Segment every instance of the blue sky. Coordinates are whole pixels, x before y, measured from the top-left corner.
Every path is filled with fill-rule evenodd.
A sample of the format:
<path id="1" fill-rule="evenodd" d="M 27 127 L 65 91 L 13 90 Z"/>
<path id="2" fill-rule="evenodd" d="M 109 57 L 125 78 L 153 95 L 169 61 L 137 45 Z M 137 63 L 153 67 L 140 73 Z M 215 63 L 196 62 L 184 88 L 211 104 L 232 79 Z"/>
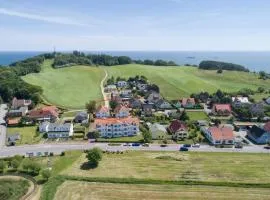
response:
<path id="1" fill-rule="evenodd" d="M 57 50 L 140 50 L 150 51 L 155 50 L 173 51 L 178 50 L 201 51 L 261 51 L 270 50 L 270 0 L 264 0 L 76 0 L 0 0 L 0 50 L 52 50 L 54 45 Z"/>

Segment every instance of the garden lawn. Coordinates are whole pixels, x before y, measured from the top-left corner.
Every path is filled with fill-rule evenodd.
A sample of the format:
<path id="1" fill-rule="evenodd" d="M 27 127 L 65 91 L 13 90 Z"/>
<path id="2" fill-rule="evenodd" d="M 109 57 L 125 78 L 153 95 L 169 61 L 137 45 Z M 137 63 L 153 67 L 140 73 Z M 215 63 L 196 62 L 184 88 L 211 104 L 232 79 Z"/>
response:
<path id="1" fill-rule="evenodd" d="M 188 116 L 189 116 L 189 117 L 191 121 L 204 120 L 209 120 L 209 119 L 205 112 L 201 111 L 186 111 Z"/>
<path id="2" fill-rule="evenodd" d="M 79 167 L 87 161 L 84 154 L 70 167 L 61 173 L 74 176 L 91 177 L 131 178 L 144 179 L 169 180 L 190 180 L 207 181 L 234 182 L 257 183 L 270 183 L 270 167 L 269 169 L 270 156 L 266 154 L 217 153 L 209 153 L 189 152 L 185 153 L 181 152 L 144 152 L 130 151 L 123 154 L 103 154 L 103 158 L 99 165 L 96 169 L 83 170 Z M 172 159 L 156 159 L 161 156 L 165 156 Z"/>
<path id="3" fill-rule="evenodd" d="M 229 92 L 237 91 L 244 88 L 248 88 L 256 90 L 259 86 L 269 89 L 270 80 L 264 80 L 258 79 L 258 75 L 251 73 L 231 71 L 225 71 L 221 74 L 217 74 L 215 70 L 211 71 L 207 70 L 200 70 L 194 67 L 167 67 L 149 66 L 133 64 L 128 65 L 114 66 L 105 68 L 108 72 L 109 76 L 114 76 L 115 78 L 118 76 L 127 78 L 131 76 L 142 75 L 146 76 L 151 82 L 156 84 L 160 87 L 162 95 L 166 98 L 171 99 L 178 99 L 181 97 L 189 97 L 190 94 L 202 91 L 206 91 L 210 93 L 216 92 L 217 89 L 220 89 L 224 91 Z"/>
<path id="4" fill-rule="evenodd" d="M 67 108 L 73 108 L 77 109 L 85 107 L 85 103 L 91 100 L 101 101 L 103 99 L 100 87 L 100 83 L 104 76 L 104 70 L 100 68 L 96 67 L 84 66 L 76 66 L 57 69 L 52 69 L 51 65 L 53 61 L 51 60 L 46 60 L 43 65 L 41 73 L 35 73 L 22 77 L 25 82 L 42 87 L 43 91 L 43 97 L 46 102 L 62 107 Z"/>
<path id="5" fill-rule="evenodd" d="M 269 189 L 254 188 L 240 188 L 222 187 L 200 186 L 187 186 L 183 185 L 179 186 L 175 185 L 153 185 L 149 184 L 145 185 L 128 184 L 94 183 L 75 181 L 65 181 L 58 189 L 55 196 L 54 200 L 61 200 L 63 199 L 68 200 L 91 199 L 114 200 L 127 200 L 125 199 L 134 200 L 140 199 L 157 200 L 168 200 L 166 199 L 174 200 L 183 199 L 198 200 L 202 199 L 215 200 L 225 200 L 229 199 L 242 200 L 264 200 L 269 199 L 270 191 Z"/>
<path id="6" fill-rule="evenodd" d="M 8 135 L 10 135 L 18 133 L 20 134 L 21 139 L 17 141 L 16 142 L 17 145 L 30 144 L 35 144 L 39 142 L 42 138 L 42 135 L 36 132 L 37 128 L 37 126 L 28 126 L 26 127 L 8 127 L 7 131 Z"/>

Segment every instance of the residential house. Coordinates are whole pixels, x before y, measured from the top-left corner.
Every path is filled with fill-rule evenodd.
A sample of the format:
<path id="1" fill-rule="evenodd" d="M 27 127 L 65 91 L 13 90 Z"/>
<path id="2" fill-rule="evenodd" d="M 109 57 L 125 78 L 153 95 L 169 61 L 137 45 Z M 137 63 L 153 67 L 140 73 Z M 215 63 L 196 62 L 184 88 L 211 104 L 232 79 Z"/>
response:
<path id="1" fill-rule="evenodd" d="M 145 103 L 142 105 L 143 115 L 146 116 L 152 116 L 154 109 L 154 104 L 152 103 Z"/>
<path id="2" fill-rule="evenodd" d="M 244 104 L 249 104 L 250 103 L 248 97 L 232 97 L 232 105 L 236 107 L 239 107 L 243 105 Z"/>
<path id="3" fill-rule="evenodd" d="M 136 136 L 139 131 L 139 119 L 137 118 L 130 117 L 127 117 L 123 118 L 109 118 L 103 119 L 101 118 L 95 119 L 94 126 L 96 130 L 100 133 L 101 137 L 110 138 L 117 137 Z"/>
<path id="4" fill-rule="evenodd" d="M 258 116 L 262 117 L 266 114 L 264 114 L 265 109 L 264 108 L 264 104 L 262 103 L 254 103 L 256 104 L 252 104 L 250 107 L 250 111 L 254 117 L 260 117 Z"/>
<path id="5" fill-rule="evenodd" d="M 180 140 L 184 139 L 188 137 L 188 128 L 184 122 L 177 120 L 173 120 L 170 125 L 169 124 L 168 130 L 172 135 L 172 139 L 176 140 Z"/>
<path id="6" fill-rule="evenodd" d="M 182 101 L 182 107 L 189 109 L 191 109 L 195 107 L 196 103 L 195 104 L 195 99 L 193 98 L 183 98 Z"/>
<path id="7" fill-rule="evenodd" d="M 269 106 L 270 104 L 270 97 L 268 97 L 265 101 Z"/>
<path id="8" fill-rule="evenodd" d="M 131 98 L 129 102 L 130 108 L 135 109 L 141 109 L 142 107 L 142 103 L 140 99 L 132 98 L 132 100 Z"/>
<path id="9" fill-rule="evenodd" d="M 97 110 L 95 114 L 96 116 L 96 118 L 105 118 L 110 117 L 110 112 L 108 107 L 104 106 L 100 106 Z"/>
<path id="10" fill-rule="evenodd" d="M 104 89 L 105 92 L 110 93 L 116 91 L 117 91 L 117 89 L 116 85 L 107 85 Z"/>
<path id="11" fill-rule="evenodd" d="M 175 102 L 174 100 L 173 106 L 176 108 L 181 108 L 182 106 L 182 105 L 181 101 L 177 100 Z"/>
<path id="12" fill-rule="evenodd" d="M 57 107 L 53 106 L 46 106 L 35 110 L 31 110 L 29 113 L 28 117 L 33 120 L 40 121 L 47 121 L 54 122 L 58 119 L 59 115 L 59 111 L 58 111 Z"/>
<path id="13" fill-rule="evenodd" d="M 267 122 L 264 126 L 260 126 L 254 125 L 248 133 L 247 135 L 250 139 L 258 144 L 266 144 L 270 142 L 270 122 Z"/>
<path id="14" fill-rule="evenodd" d="M 153 123 L 155 124 L 149 126 L 150 133 L 152 134 L 152 139 L 163 139 L 167 138 L 167 132 L 165 127 L 164 126 L 157 123 Z"/>
<path id="15" fill-rule="evenodd" d="M 172 106 L 168 101 L 161 99 L 160 100 L 156 102 L 155 107 L 160 110 L 171 109 L 172 109 Z"/>
<path id="16" fill-rule="evenodd" d="M 147 91 L 148 87 L 148 84 L 140 83 L 138 83 L 137 86 L 138 90 L 141 91 Z"/>
<path id="17" fill-rule="evenodd" d="M 11 118 L 14 117 L 20 117 L 25 116 L 28 112 L 28 107 L 26 106 L 22 106 L 24 107 L 21 107 L 18 109 L 9 110 L 8 114 L 7 112 L 7 116 Z"/>
<path id="18" fill-rule="evenodd" d="M 7 104 L 0 104 L 0 125 L 6 125 L 6 121 L 5 120 L 7 112 L 8 107 Z"/>
<path id="19" fill-rule="evenodd" d="M 39 131 L 42 133 L 47 133 L 48 138 L 67 138 L 73 135 L 73 124 L 71 123 L 60 124 L 47 122 L 44 122 L 39 125 Z"/>
<path id="20" fill-rule="evenodd" d="M 159 93 L 153 92 L 151 93 L 150 94 L 147 99 L 149 103 L 154 103 L 154 104 L 158 102 L 158 101 L 162 99 L 162 97 Z"/>
<path id="21" fill-rule="evenodd" d="M 117 118 L 121 118 L 128 117 L 129 115 L 129 110 L 126 106 L 120 105 L 118 105 L 115 109 L 114 111 L 116 119 Z"/>
<path id="22" fill-rule="evenodd" d="M 15 96 L 12 101 L 12 103 L 11 108 L 13 109 L 17 109 L 21 107 L 25 107 L 25 106 L 27 107 L 31 105 L 32 103 L 32 101 L 30 100 L 21 99 L 17 99 Z"/>
<path id="23" fill-rule="evenodd" d="M 128 86 L 128 83 L 125 81 L 118 81 L 117 84 L 118 89 L 119 88 L 123 88 Z"/>
<path id="24" fill-rule="evenodd" d="M 73 121 L 76 123 L 88 123 L 89 118 L 89 114 L 87 112 L 83 111 L 78 113 L 77 113 Z"/>
<path id="25" fill-rule="evenodd" d="M 205 127 L 201 127 L 201 130 L 212 145 L 218 145 L 216 146 L 223 145 L 234 145 L 235 139 L 232 129 L 227 127 L 211 127 L 209 128 Z"/>
<path id="26" fill-rule="evenodd" d="M 213 107 L 212 113 L 215 115 L 222 116 L 230 116 L 232 111 L 231 109 L 231 105 L 229 104 L 215 104 Z"/>
<path id="27" fill-rule="evenodd" d="M 8 118 L 7 121 L 7 125 L 10 126 L 15 126 L 19 125 L 20 121 L 21 121 L 21 117 L 17 117 L 13 118 Z"/>

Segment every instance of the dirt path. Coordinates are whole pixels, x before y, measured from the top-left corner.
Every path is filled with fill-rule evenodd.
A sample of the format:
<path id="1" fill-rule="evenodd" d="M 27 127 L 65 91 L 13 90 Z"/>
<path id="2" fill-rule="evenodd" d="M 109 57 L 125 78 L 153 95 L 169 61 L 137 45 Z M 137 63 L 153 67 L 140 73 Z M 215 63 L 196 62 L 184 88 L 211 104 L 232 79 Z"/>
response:
<path id="1" fill-rule="evenodd" d="M 107 99 L 107 95 L 104 91 L 104 83 L 106 80 L 108 76 L 108 74 L 106 70 L 106 69 L 103 68 L 104 72 L 105 72 L 105 76 L 102 80 L 100 84 L 100 88 L 102 92 L 103 97 L 105 106 L 109 108 L 109 101 Z"/>

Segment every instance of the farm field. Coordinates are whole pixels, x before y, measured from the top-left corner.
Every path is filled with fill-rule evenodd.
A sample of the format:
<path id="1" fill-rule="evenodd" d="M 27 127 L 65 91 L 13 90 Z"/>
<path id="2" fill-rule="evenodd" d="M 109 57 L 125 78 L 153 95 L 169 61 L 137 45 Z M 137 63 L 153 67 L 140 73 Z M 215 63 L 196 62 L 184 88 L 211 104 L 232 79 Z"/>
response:
<path id="1" fill-rule="evenodd" d="M 104 72 L 101 68 L 85 66 L 77 66 L 69 67 L 58 69 L 54 69 L 51 67 L 53 60 L 46 60 L 43 65 L 41 73 L 34 74 L 30 74 L 21 78 L 28 83 L 42 87 L 43 91 L 43 99 L 49 103 L 63 107 L 68 108 L 80 109 L 85 107 L 85 103 L 91 100 L 99 100 L 103 99 L 102 94 L 100 88 L 100 83 L 104 76 Z"/>
<path id="2" fill-rule="evenodd" d="M 82 170 L 81 165 L 87 161 L 84 154 L 75 162 L 72 165 L 62 172 L 62 174 L 69 175 L 87 177 L 100 177 L 123 178 L 151 179 L 160 180 L 187 180 L 210 181 L 232 182 L 255 183 L 270 183 L 270 169 L 268 165 L 270 161 L 270 156 L 266 154 L 252 154 L 218 153 L 208 153 L 190 152 L 186 153 L 178 152 L 142 152 L 130 151 L 123 154 L 103 154 L 102 160 L 96 169 Z"/>
<path id="3" fill-rule="evenodd" d="M 188 97 L 192 93 L 203 91 L 206 91 L 212 93 L 216 91 L 217 89 L 221 89 L 228 92 L 237 91 L 244 88 L 256 89 L 261 86 L 269 89 L 270 80 L 260 80 L 257 75 L 250 73 L 231 71 L 225 71 L 221 74 L 217 74 L 215 70 L 214 71 L 204 70 L 199 70 L 193 67 L 169 67 L 147 66 L 142 65 L 130 64 L 131 65 L 114 66 L 104 68 L 108 71 L 108 75 L 116 77 L 118 76 L 127 78 L 131 76 L 142 75 L 146 76 L 150 81 L 160 86 L 161 92 L 164 97 L 170 99 L 178 99 L 181 97 Z"/>
<path id="4" fill-rule="evenodd" d="M 7 131 L 8 133 L 8 135 L 12 135 L 18 133 L 20 134 L 21 139 L 16 142 L 17 145 L 29 144 L 33 144 L 37 143 L 42 139 L 42 135 L 40 134 L 37 135 L 36 130 L 37 130 L 37 126 L 29 126 L 27 127 L 8 127 Z"/>
<path id="5" fill-rule="evenodd" d="M 263 200 L 269 199 L 270 191 L 269 189 L 262 189 L 258 188 L 254 189 L 250 188 L 238 188 L 222 187 L 200 186 L 188 186 L 180 185 L 182 186 L 170 185 L 138 185 L 134 184 L 130 185 L 128 184 L 94 183 L 74 181 L 65 181 L 58 189 L 55 196 L 54 200 L 61 200 L 63 199 L 68 200 L 91 199 L 114 200 L 139 199 L 160 200 L 164 200 L 169 199 L 173 200 L 180 199 L 188 199 L 192 200 L 194 199 L 223 200 L 227 199 L 244 200 Z"/>

